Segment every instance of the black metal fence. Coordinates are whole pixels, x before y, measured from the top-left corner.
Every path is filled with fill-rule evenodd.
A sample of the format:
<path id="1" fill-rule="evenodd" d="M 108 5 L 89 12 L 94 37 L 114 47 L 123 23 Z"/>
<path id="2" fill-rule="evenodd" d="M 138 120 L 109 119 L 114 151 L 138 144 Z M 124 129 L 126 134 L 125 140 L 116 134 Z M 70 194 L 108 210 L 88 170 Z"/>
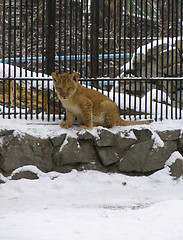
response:
<path id="1" fill-rule="evenodd" d="M 3 117 L 8 116 L 31 118 L 47 119 L 61 117 L 63 110 L 61 104 L 55 94 L 51 78 L 49 76 L 53 70 L 60 73 L 77 71 L 80 75 L 80 81 L 88 87 L 93 87 L 112 98 L 118 105 L 122 116 L 139 118 L 143 116 L 153 118 L 182 118 L 183 88 L 182 58 L 183 38 L 183 0 L 60 0 L 1 0 L 0 5 L 0 113 Z"/>

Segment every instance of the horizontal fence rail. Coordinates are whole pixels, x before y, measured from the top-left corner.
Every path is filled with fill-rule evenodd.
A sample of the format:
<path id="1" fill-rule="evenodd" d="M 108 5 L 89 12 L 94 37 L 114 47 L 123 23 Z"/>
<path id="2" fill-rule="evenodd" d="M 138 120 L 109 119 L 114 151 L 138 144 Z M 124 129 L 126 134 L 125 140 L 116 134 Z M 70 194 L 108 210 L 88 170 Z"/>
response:
<path id="1" fill-rule="evenodd" d="M 182 118 L 182 111 L 183 97 L 182 93 L 183 85 L 183 56 L 182 52 L 183 46 L 183 0 L 50 0 L 0 0 L 0 7 L 0 115 L 10 118 L 15 117 L 46 120 L 61 118 L 64 110 L 55 93 L 50 75 L 54 71 L 60 73 L 77 71 L 80 76 L 80 82 L 87 87 L 92 87 L 108 96 L 118 104 L 121 113 L 124 118 L 132 118 L 177 119 Z"/>

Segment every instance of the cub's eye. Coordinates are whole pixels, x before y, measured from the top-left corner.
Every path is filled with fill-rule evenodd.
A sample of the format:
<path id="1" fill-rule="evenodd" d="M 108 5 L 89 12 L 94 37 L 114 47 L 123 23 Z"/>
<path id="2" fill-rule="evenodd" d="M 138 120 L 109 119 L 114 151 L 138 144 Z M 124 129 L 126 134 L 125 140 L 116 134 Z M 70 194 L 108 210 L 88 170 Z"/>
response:
<path id="1" fill-rule="evenodd" d="M 62 88 L 58 87 L 57 89 L 60 91 L 62 91 Z"/>
<path id="2" fill-rule="evenodd" d="M 72 88 L 73 87 L 68 87 L 69 92 Z"/>

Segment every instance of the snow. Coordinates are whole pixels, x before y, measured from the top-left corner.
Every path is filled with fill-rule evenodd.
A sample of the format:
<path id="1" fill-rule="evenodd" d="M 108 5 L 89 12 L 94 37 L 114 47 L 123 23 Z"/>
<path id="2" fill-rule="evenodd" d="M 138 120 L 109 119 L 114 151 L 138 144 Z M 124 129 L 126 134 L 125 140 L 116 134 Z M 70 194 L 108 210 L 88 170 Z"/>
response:
<path id="1" fill-rule="evenodd" d="M 18 78 L 24 77 L 22 78 L 28 77 L 28 78 L 32 77 L 36 78 L 37 77 L 41 78 L 45 77 L 43 78 L 48 78 L 48 75 L 40 73 L 32 72 L 28 70 L 23 69 L 25 68 L 15 67 L 15 66 L 10 64 L 6 64 L 0 63 L 0 78 L 8 78 L 8 77 L 12 78 L 16 76 Z"/>
<path id="2" fill-rule="evenodd" d="M 168 38 L 164 37 L 163 39 L 157 39 L 151 42 L 146 45 L 144 45 L 141 47 L 137 48 L 136 52 L 133 55 L 130 61 L 121 67 L 122 72 L 121 76 L 122 78 L 124 73 L 124 69 L 129 70 L 130 68 L 133 69 L 133 65 L 135 61 L 135 56 L 143 54 L 142 55 L 142 61 L 146 60 L 145 59 L 145 56 L 148 51 L 157 46 L 161 46 L 158 48 L 160 49 L 162 48 L 161 45 L 166 44 L 168 48 L 170 52 L 171 51 L 173 47 L 173 49 L 178 50 L 173 46 L 175 45 L 177 41 L 181 40 L 181 37 Z M 168 50 L 164 50 L 164 52 L 166 51 Z"/>
<path id="3" fill-rule="evenodd" d="M 99 127 L 94 127 L 90 130 L 80 129 L 78 124 L 74 124 L 71 128 L 66 129 L 60 127 L 60 122 L 64 120 L 62 116 L 62 120 L 57 119 L 53 122 L 51 119 L 49 122 L 38 119 L 28 120 L 16 118 L 9 119 L 5 118 L 4 120 L 0 114 L 0 130 L 14 130 L 14 136 L 24 136 L 26 133 L 33 136 L 43 139 L 48 138 L 52 138 L 57 137 L 63 134 L 67 134 L 67 137 L 77 138 L 78 134 L 81 135 L 85 134 L 87 130 L 91 134 L 96 138 L 99 138 L 99 134 L 102 130 L 107 128 Z M 132 129 L 140 129 L 145 128 L 150 130 L 153 134 L 152 138 L 157 140 L 158 147 L 163 147 L 161 140 L 156 133 L 156 131 L 160 131 L 173 130 L 180 129 L 183 133 L 183 119 L 174 120 L 168 119 L 169 120 L 165 120 L 154 122 L 150 124 L 145 125 L 123 126 L 124 127 L 117 126 L 107 129 L 109 131 L 115 134 L 120 133 L 121 136 L 127 138 L 135 138 L 134 134 Z M 66 143 L 67 143 L 67 138 L 65 139 Z"/>
<path id="4" fill-rule="evenodd" d="M 183 231 L 182 225 L 183 215 L 183 178 L 175 180 L 170 176 L 168 164 L 178 156 L 182 159 L 181 155 L 177 151 L 171 156 L 167 165 L 164 169 L 149 176 L 137 177 L 128 176 L 121 174 L 110 174 L 93 171 L 87 171 L 79 172 L 75 170 L 69 173 L 65 174 L 53 172 L 47 173 L 42 172 L 34 166 L 26 166 L 15 170 L 10 177 L 5 177 L 0 174 L 0 178 L 6 183 L 0 185 L 0 239 L 5 240 L 61 240 L 98 240 L 102 239 L 109 240 L 115 239 L 132 240 L 178 240 L 182 239 Z M 76 125 L 69 129 L 61 129 L 59 125 L 59 121 L 47 123 L 36 120 L 0 119 L 0 129 L 15 129 L 14 134 L 20 135 L 26 133 L 42 138 L 58 136 L 62 134 L 66 133 L 70 136 L 75 137 L 78 131 L 83 135 L 86 130 L 80 130 Z M 183 130 L 183 120 L 165 120 L 142 126 L 133 126 L 136 129 L 148 128 L 153 132 L 175 129 L 179 129 Z M 39 179 L 35 180 L 11 180 L 13 175 L 22 171 L 30 171 L 38 175 Z M 114 133 L 121 132 L 129 132 L 129 136 L 134 137 L 131 131 L 132 125 L 127 127 L 114 127 L 109 130 Z M 99 127 L 88 131 L 95 136 L 104 128 Z M 153 137 L 160 145 L 162 144 L 155 134 Z"/>
<path id="5" fill-rule="evenodd" d="M 167 168 L 148 177 L 131 177 L 120 174 L 107 174 L 94 171 L 90 171 L 78 172 L 74 170 L 70 173 L 64 174 L 52 173 L 51 175 L 39 173 L 39 180 L 9 180 L 4 184 L 0 184 L 0 239 L 5 240 L 48 240 L 52 239 L 57 240 L 84 240 L 103 239 L 110 240 L 114 239 L 133 240 L 166 240 L 178 240 L 182 238 L 183 232 L 182 224 L 183 216 L 183 179 L 173 180 L 170 176 Z"/>
<path id="6" fill-rule="evenodd" d="M 183 161 L 183 157 L 178 151 L 174 151 L 176 152 L 173 152 L 165 164 L 166 166 L 170 166 L 178 159 L 182 161 Z"/>

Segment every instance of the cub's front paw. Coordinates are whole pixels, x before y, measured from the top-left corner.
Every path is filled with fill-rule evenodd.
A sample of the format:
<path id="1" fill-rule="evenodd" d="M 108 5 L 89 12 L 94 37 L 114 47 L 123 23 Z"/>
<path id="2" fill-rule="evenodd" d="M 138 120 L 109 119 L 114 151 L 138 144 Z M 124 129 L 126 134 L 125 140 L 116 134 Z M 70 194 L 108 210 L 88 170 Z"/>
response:
<path id="1" fill-rule="evenodd" d="M 64 121 L 60 123 L 60 127 L 64 128 L 68 128 L 71 127 L 72 124 L 65 121 Z"/>

